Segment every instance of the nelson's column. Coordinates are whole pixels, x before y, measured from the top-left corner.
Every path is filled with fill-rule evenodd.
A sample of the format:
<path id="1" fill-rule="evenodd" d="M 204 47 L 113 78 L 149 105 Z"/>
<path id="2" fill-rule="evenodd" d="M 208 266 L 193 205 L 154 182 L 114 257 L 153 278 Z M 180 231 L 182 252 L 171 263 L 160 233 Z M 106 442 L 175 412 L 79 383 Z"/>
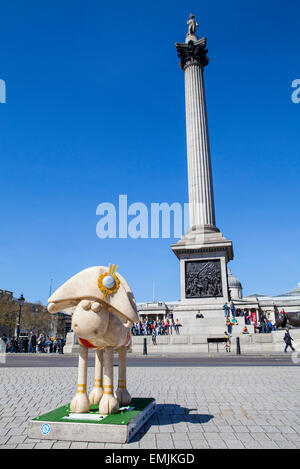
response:
<path id="1" fill-rule="evenodd" d="M 185 43 L 176 43 L 177 52 L 180 59 L 180 66 L 184 72 L 185 84 L 186 127 L 187 151 L 190 228 L 181 240 L 171 246 L 173 251 L 180 261 L 181 295 L 180 310 L 185 311 L 199 310 L 209 313 L 206 317 L 215 317 L 220 315 L 223 304 L 228 301 L 227 264 L 233 257 L 232 241 L 225 238 L 216 226 L 208 127 L 203 73 L 205 67 L 208 63 L 206 44 L 206 38 L 198 39 L 196 34 L 197 22 L 192 14 L 187 22 L 188 26 Z"/>

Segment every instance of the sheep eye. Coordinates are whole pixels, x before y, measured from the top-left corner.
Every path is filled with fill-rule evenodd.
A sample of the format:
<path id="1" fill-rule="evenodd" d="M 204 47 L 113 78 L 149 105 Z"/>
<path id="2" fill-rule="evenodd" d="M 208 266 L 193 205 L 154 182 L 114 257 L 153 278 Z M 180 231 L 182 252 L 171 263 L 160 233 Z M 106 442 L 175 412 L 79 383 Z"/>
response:
<path id="1" fill-rule="evenodd" d="M 93 303 L 92 303 L 91 307 L 92 311 L 97 312 L 99 312 L 101 309 L 101 304 L 99 302 L 95 302 Z"/>
<path id="2" fill-rule="evenodd" d="M 91 302 L 87 300 L 83 300 L 85 301 L 82 301 L 81 306 L 83 309 L 87 311 L 88 310 L 91 308 Z"/>

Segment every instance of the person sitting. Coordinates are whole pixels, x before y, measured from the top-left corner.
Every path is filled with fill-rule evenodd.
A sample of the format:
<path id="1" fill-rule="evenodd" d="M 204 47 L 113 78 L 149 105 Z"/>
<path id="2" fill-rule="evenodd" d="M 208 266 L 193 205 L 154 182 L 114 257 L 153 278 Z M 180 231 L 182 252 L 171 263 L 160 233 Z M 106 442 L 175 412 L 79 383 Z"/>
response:
<path id="1" fill-rule="evenodd" d="M 249 332 L 247 328 L 247 326 L 244 326 L 242 334 L 249 334 Z"/>
<path id="2" fill-rule="evenodd" d="M 232 324 L 230 320 L 230 318 L 226 318 L 226 324 L 228 333 L 231 334 L 232 330 Z"/>

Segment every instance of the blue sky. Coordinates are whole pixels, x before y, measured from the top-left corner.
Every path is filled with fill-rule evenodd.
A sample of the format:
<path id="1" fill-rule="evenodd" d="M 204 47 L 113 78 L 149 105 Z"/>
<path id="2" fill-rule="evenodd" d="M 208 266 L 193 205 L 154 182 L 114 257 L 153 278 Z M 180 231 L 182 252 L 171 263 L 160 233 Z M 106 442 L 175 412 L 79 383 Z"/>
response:
<path id="1" fill-rule="evenodd" d="M 51 277 L 54 288 L 85 267 L 115 263 L 131 285 L 138 301 L 151 300 L 154 280 L 156 300 L 179 300 L 179 263 L 169 247 L 175 239 L 112 239 L 100 240 L 96 235 L 96 206 L 102 202 L 117 202 L 119 194 L 128 194 L 128 202 L 187 202 L 187 179 L 183 72 L 173 43 L 184 40 L 188 15 L 193 11 L 200 26 L 198 34 L 206 37 L 210 64 L 205 70 L 205 79 L 211 147 L 217 225 L 225 236 L 233 240 L 235 260 L 229 264 L 233 272 L 242 281 L 245 294 L 257 293 L 278 294 L 292 289 L 300 280 L 300 232 L 299 201 L 300 142 L 299 135 L 300 105 L 291 101 L 291 82 L 300 77 L 299 54 L 300 7 L 298 2 L 268 1 L 157 2 L 116 1 L 112 4 L 95 0 L 49 1 L 10 1 L 1 4 L 1 45 L 0 76 L 7 84 L 7 104 L 0 104 L 0 173 L 1 225 L 0 288 L 11 290 L 17 295 L 22 291 L 27 300 L 47 300 Z"/>

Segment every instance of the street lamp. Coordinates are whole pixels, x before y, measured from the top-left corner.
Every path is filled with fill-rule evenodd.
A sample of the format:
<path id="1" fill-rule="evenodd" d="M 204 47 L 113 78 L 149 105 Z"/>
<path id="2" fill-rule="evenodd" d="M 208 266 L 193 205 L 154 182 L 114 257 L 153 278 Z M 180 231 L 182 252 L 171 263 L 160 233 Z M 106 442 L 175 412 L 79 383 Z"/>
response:
<path id="1" fill-rule="evenodd" d="M 22 292 L 19 299 L 18 297 L 19 311 L 17 327 L 17 346 L 18 348 L 18 344 L 20 332 L 20 323 L 22 310 L 22 306 L 23 306 L 25 302 L 25 299 Z"/>

